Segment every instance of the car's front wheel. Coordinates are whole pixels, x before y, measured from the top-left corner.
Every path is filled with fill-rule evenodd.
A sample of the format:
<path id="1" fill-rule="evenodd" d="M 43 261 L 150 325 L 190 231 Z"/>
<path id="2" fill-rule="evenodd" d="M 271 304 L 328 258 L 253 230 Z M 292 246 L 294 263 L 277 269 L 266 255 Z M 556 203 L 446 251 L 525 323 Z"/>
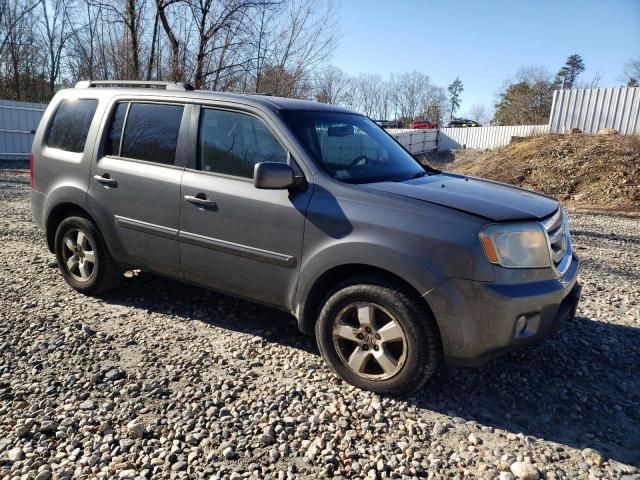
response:
<path id="1" fill-rule="evenodd" d="M 61 222 L 56 231 L 54 245 L 58 266 L 63 276 L 69 285 L 80 292 L 89 295 L 96 295 L 107 291 L 113 288 L 121 281 L 122 275 L 117 265 L 111 256 L 99 231 L 92 221 L 84 217 L 74 216 L 67 218 Z"/>
<path id="2" fill-rule="evenodd" d="M 432 316 L 420 298 L 406 287 L 372 277 L 364 277 L 350 280 L 338 286 L 327 298 L 321 310 L 316 327 L 316 335 L 320 351 L 329 367 L 341 378 L 360 388 L 386 394 L 399 395 L 408 394 L 422 386 L 435 371 L 441 356 L 441 344 L 438 330 Z"/>

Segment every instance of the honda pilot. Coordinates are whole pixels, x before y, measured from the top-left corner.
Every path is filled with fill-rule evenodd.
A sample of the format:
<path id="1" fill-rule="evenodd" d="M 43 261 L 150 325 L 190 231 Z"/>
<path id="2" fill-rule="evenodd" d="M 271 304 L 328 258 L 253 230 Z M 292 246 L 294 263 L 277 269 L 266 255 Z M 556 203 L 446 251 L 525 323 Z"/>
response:
<path id="1" fill-rule="evenodd" d="M 100 295 L 117 286 L 126 270 L 140 269 L 291 312 L 303 332 L 314 335 L 324 360 L 333 372 L 354 386 L 386 394 L 406 394 L 422 386 L 441 361 L 456 365 L 479 365 L 496 355 L 540 340 L 575 313 L 580 291 L 577 280 L 579 262 L 572 250 L 567 215 L 555 199 L 512 186 L 435 170 L 416 161 L 397 141 L 367 117 L 336 106 L 287 98 L 194 91 L 188 84 L 159 82 L 91 81 L 57 93 L 46 110 L 34 138 L 31 169 L 31 210 L 68 285 L 86 295 Z"/>

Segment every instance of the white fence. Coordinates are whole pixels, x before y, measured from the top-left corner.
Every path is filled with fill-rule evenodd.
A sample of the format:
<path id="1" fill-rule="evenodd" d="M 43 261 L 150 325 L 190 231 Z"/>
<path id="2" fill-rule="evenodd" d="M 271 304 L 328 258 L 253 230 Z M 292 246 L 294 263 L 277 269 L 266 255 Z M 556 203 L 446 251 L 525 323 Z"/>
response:
<path id="1" fill-rule="evenodd" d="M 437 147 L 438 151 L 464 148 L 473 149 L 491 149 L 500 147 L 511 143 L 512 137 L 526 137 L 543 134 L 548 132 L 548 125 L 521 125 L 519 126 L 499 126 L 456 128 L 446 128 L 440 129 Z"/>
<path id="2" fill-rule="evenodd" d="M 568 133 L 573 128 L 578 128 L 584 133 L 595 133 L 602 128 L 613 128 L 621 134 L 640 134 L 640 87 L 622 87 L 620 88 L 577 89 L 565 90 L 556 90 L 554 94 L 549 126 L 552 133 Z"/>
<path id="3" fill-rule="evenodd" d="M 390 129 L 389 133 L 393 135 L 399 143 L 405 147 L 410 153 L 415 154 L 430 151 L 436 149 L 438 136 L 438 130 L 432 129 Z"/>
<path id="4" fill-rule="evenodd" d="M 37 127 L 41 117 L 46 107 L 45 104 L 12 101 L 8 100 L 0 100 L 0 160 L 21 160 L 28 159 L 30 154 L 33 137 L 33 132 Z"/>
<path id="5" fill-rule="evenodd" d="M 441 151 L 464 148 L 473 149 L 491 149 L 506 145 L 511 142 L 512 137 L 525 137 L 547 133 L 548 125 L 525 125 L 520 126 L 469 127 L 465 128 L 443 128 L 439 130 L 431 129 L 392 129 L 388 130 L 399 142 L 413 154 L 436 150 Z"/>

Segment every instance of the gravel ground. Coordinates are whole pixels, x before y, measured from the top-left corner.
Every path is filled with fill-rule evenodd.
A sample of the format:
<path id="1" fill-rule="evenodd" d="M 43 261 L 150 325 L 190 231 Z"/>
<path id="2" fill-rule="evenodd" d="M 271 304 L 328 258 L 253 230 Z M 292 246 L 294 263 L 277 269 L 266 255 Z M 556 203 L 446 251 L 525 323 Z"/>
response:
<path id="1" fill-rule="evenodd" d="M 299 333 L 292 318 L 279 312 L 144 273 L 128 275 L 120 289 L 100 299 L 78 295 L 62 281 L 42 235 L 31 221 L 28 201 L 28 171 L 0 170 L 0 478 L 326 478 L 512 478 L 640 478 L 640 220 L 577 214 L 571 218 L 575 246 L 584 263 L 581 278 L 584 288 L 578 316 L 540 346 L 505 355 L 480 369 L 443 368 L 412 398 L 399 400 L 357 390 L 336 379 L 323 364 L 313 340 Z"/>

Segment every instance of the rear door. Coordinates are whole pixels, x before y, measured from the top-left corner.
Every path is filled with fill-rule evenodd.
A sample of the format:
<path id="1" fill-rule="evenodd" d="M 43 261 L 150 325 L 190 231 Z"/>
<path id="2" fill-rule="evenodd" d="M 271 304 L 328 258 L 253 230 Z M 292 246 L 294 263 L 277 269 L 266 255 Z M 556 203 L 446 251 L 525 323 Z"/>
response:
<path id="1" fill-rule="evenodd" d="M 121 99 L 113 103 L 104 130 L 104 134 L 91 175 L 89 191 L 89 207 L 98 220 L 115 238 L 108 238 L 114 255 L 119 261 L 168 275 L 180 276 L 180 250 L 177 236 L 179 227 L 180 195 L 180 184 L 184 166 L 184 143 L 186 139 L 186 112 L 191 106 L 166 100 L 150 101 L 127 100 Z"/>
<path id="2" fill-rule="evenodd" d="M 254 187 L 252 179 L 255 163 L 267 161 L 290 163 L 298 173 L 302 174 L 282 143 L 284 139 L 262 119 L 246 111 L 217 108 L 202 107 L 191 128 L 194 140 L 191 157 L 182 182 L 182 207 L 180 233 L 183 272 L 186 279 L 223 291 L 280 307 L 289 308 L 297 278 L 302 250 L 303 232 L 306 210 L 311 194 L 309 186 L 287 190 L 259 190 Z"/>

